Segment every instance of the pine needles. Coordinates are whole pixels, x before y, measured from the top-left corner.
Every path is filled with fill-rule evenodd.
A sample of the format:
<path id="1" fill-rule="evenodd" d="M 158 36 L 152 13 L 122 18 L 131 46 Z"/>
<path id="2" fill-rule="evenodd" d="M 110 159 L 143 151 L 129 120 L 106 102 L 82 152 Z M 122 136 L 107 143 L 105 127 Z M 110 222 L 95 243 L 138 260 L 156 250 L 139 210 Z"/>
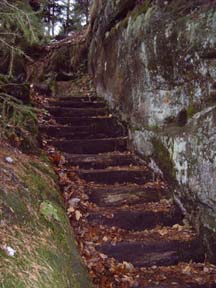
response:
<path id="1" fill-rule="evenodd" d="M 21 1 L 1 0 L 0 5 L 0 59 L 4 59 L 4 61 L 1 61 L 0 67 L 1 73 L 6 74 L 11 78 L 15 76 L 14 69 L 15 64 L 14 59 L 17 57 L 23 58 L 24 60 L 31 61 L 31 57 L 28 56 L 25 51 L 29 46 L 40 43 L 40 42 L 43 37 L 43 31 L 42 24 L 40 23 L 38 15 L 41 12 L 33 12 L 27 1 Z"/>

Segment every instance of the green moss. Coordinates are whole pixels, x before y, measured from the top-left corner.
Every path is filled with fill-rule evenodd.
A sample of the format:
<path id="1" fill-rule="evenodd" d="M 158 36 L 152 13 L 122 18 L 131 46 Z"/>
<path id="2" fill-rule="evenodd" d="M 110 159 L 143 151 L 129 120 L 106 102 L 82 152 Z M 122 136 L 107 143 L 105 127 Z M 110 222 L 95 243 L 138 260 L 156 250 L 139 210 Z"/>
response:
<path id="1" fill-rule="evenodd" d="M 24 182 L 26 186 L 30 188 L 32 193 L 33 198 L 36 200 L 44 201 L 49 199 L 55 201 L 59 203 L 61 202 L 61 198 L 59 192 L 56 190 L 57 188 L 52 178 L 43 173 L 39 173 L 36 169 L 31 166 L 27 166 L 26 171 L 26 175 L 23 179 Z"/>
<path id="2" fill-rule="evenodd" d="M 119 22 L 113 27 L 112 28 L 109 33 L 108 37 L 113 36 L 117 31 L 120 28 L 126 29 L 128 26 L 130 17 L 133 21 L 137 20 L 135 19 L 142 14 L 146 14 L 146 13 L 149 9 L 151 6 L 150 0 L 145 0 L 144 3 L 141 4 L 137 6 L 136 7 L 134 10 L 129 13 L 128 14 L 124 19 Z"/>
<path id="3" fill-rule="evenodd" d="M 146 13 L 151 6 L 151 1 L 149 0 L 145 0 L 144 3 L 143 3 L 139 5 L 132 11 L 130 15 L 134 21 L 139 15 L 143 14 L 147 14 Z"/>
<path id="4" fill-rule="evenodd" d="M 49 201 L 43 201 L 40 205 L 40 211 L 43 216 L 49 221 L 56 220 L 56 221 L 60 221 L 60 216 L 59 218 L 58 210 L 55 204 Z"/>
<path id="5" fill-rule="evenodd" d="M 29 212 L 25 202 L 27 202 L 23 199 L 22 194 L 19 190 L 18 190 L 16 194 L 15 193 L 1 194 L 1 196 L 6 197 L 3 199 L 5 203 L 5 199 L 6 200 L 7 206 L 11 211 L 14 215 L 14 217 L 17 221 L 19 218 L 19 221 L 23 222 L 24 219 L 28 219 Z"/>
<path id="6" fill-rule="evenodd" d="M 154 158 L 159 164 L 166 178 L 167 178 L 173 181 L 176 181 L 176 173 L 174 164 L 170 156 L 169 152 L 160 140 L 155 137 L 153 139 L 152 137 L 152 142 L 154 149 Z"/>
<path id="7" fill-rule="evenodd" d="M 45 158 L 46 163 L 44 163 L 43 158 L 41 158 L 42 162 L 34 161 L 30 161 L 29 164 L 33 167 L 37 169 L 43 173 L 44 174 L 50 176 L 53 180 L 57 181 L 57 177 L 58 178 L 56 174 L 53 170 L 51 166 L 51 164 L 48 158 L 47 159 Z"/>
<path id="8" fill-rule="evenodd" d="M 198 111 L 198 109 L 193 105 L 189 105 L 187 109 L 187 113 L 188 119 L 192 118 L 194 114 L 195 115 Z"/>
<path id="9" fill-rule="evenodd" d="M 127 28 L 129 20 L 129 17 L 128 16 L 126 17 L 121 21 L 120 26 L 121 27 L 125 29 Z"/>

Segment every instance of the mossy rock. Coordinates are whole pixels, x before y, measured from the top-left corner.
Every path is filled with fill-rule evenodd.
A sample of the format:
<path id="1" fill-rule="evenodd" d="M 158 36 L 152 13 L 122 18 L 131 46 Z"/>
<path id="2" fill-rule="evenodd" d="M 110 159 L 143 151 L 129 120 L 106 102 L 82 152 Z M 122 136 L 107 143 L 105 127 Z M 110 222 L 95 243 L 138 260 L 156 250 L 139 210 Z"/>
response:
<path id="1" fill-rule="evenodd" d="M 176 175 L 175 166 L 172 160 L 169 152 L 163 144 L 158 138 L 154 137 L 153 139 L 152 137 L 152 142 L 154 149 L 154 153 L 153 158 L 158 162 L 159 166 L 167 179 L 174 183 L 176 182 Z"/>

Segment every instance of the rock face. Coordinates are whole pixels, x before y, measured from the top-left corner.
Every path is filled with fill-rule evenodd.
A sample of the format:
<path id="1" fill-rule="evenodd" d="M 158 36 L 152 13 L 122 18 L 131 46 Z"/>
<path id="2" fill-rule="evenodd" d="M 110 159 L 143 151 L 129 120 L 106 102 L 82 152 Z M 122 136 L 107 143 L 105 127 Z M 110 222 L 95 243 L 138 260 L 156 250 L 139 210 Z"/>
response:
<path id="1" fill-rule="evenodd" d="M 197 228 L 203 238 L 211 257 L 216 251 L 216 246 L 213 241 L 216 224 L 215 218 L 216 214 L 216 145 L 216 85 L 215 81 L 216 73 L 216 33 L 216 15 L 213 4 L 201 4 L 209 1 L 196 1 L 192 4 L 187 1 L 139 1 L 127 1 L 123 0 L 115 1 L 109 0 L 104 2 L 96 17 L 92 26 L 92 38 L 89 56 L 89 67 L 94 77 L 98 93 L 109 101 L 111 107 L 118 112 L 121 116 L 130 126 L 130 135 L 133 146 L 141 155 L 156 159 L 165 175 L 172 179 L 174 184 L 174 195 Z"/>

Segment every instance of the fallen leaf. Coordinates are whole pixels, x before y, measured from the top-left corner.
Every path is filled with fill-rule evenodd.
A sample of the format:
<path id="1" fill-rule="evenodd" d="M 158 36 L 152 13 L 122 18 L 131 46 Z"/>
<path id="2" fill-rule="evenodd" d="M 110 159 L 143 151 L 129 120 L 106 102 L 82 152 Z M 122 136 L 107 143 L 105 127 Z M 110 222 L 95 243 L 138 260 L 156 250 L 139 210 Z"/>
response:
<path id="1" fill-rule="evenodd" d="M 67 210 L 67 213 L 70 214 L 75 212 L 75 209 L 73 207 L 69 207 Z"/>
<path id="2" fill-rule="evenodd" d="M 132 263 L 129 263 L 125 261 L 123 263 L 125 270 L 130 271 L 128 272 L 132 272 L 134 269 L 134 267 Z"/>
<path id="3" fill-rule="evenodd" d="M 76 210 L 75 213 L 75 217 L 78 222 L 82 217 L 83 216 L 81 212 L 78 210 Z"/>
<path id="4" fill-rule="evenodd" d="M 80 201 L 81 201 L 80 198 L 71 198 L 68 203 L 69 203 L 70 207 L 74 207 L 77 206 Z"/>
<path id="5" fill-rule="evenodd" d="M 108 256 L 102 253 L 99 253 L 100 257 L 104 260 L 108 258 Z"/>
<path id="6" fill-rule="evenodd" d="M 185 274 L 190 275 L 191 273 L 191 267 L 192 266 L 188 265 L 181 271 Z"/>

